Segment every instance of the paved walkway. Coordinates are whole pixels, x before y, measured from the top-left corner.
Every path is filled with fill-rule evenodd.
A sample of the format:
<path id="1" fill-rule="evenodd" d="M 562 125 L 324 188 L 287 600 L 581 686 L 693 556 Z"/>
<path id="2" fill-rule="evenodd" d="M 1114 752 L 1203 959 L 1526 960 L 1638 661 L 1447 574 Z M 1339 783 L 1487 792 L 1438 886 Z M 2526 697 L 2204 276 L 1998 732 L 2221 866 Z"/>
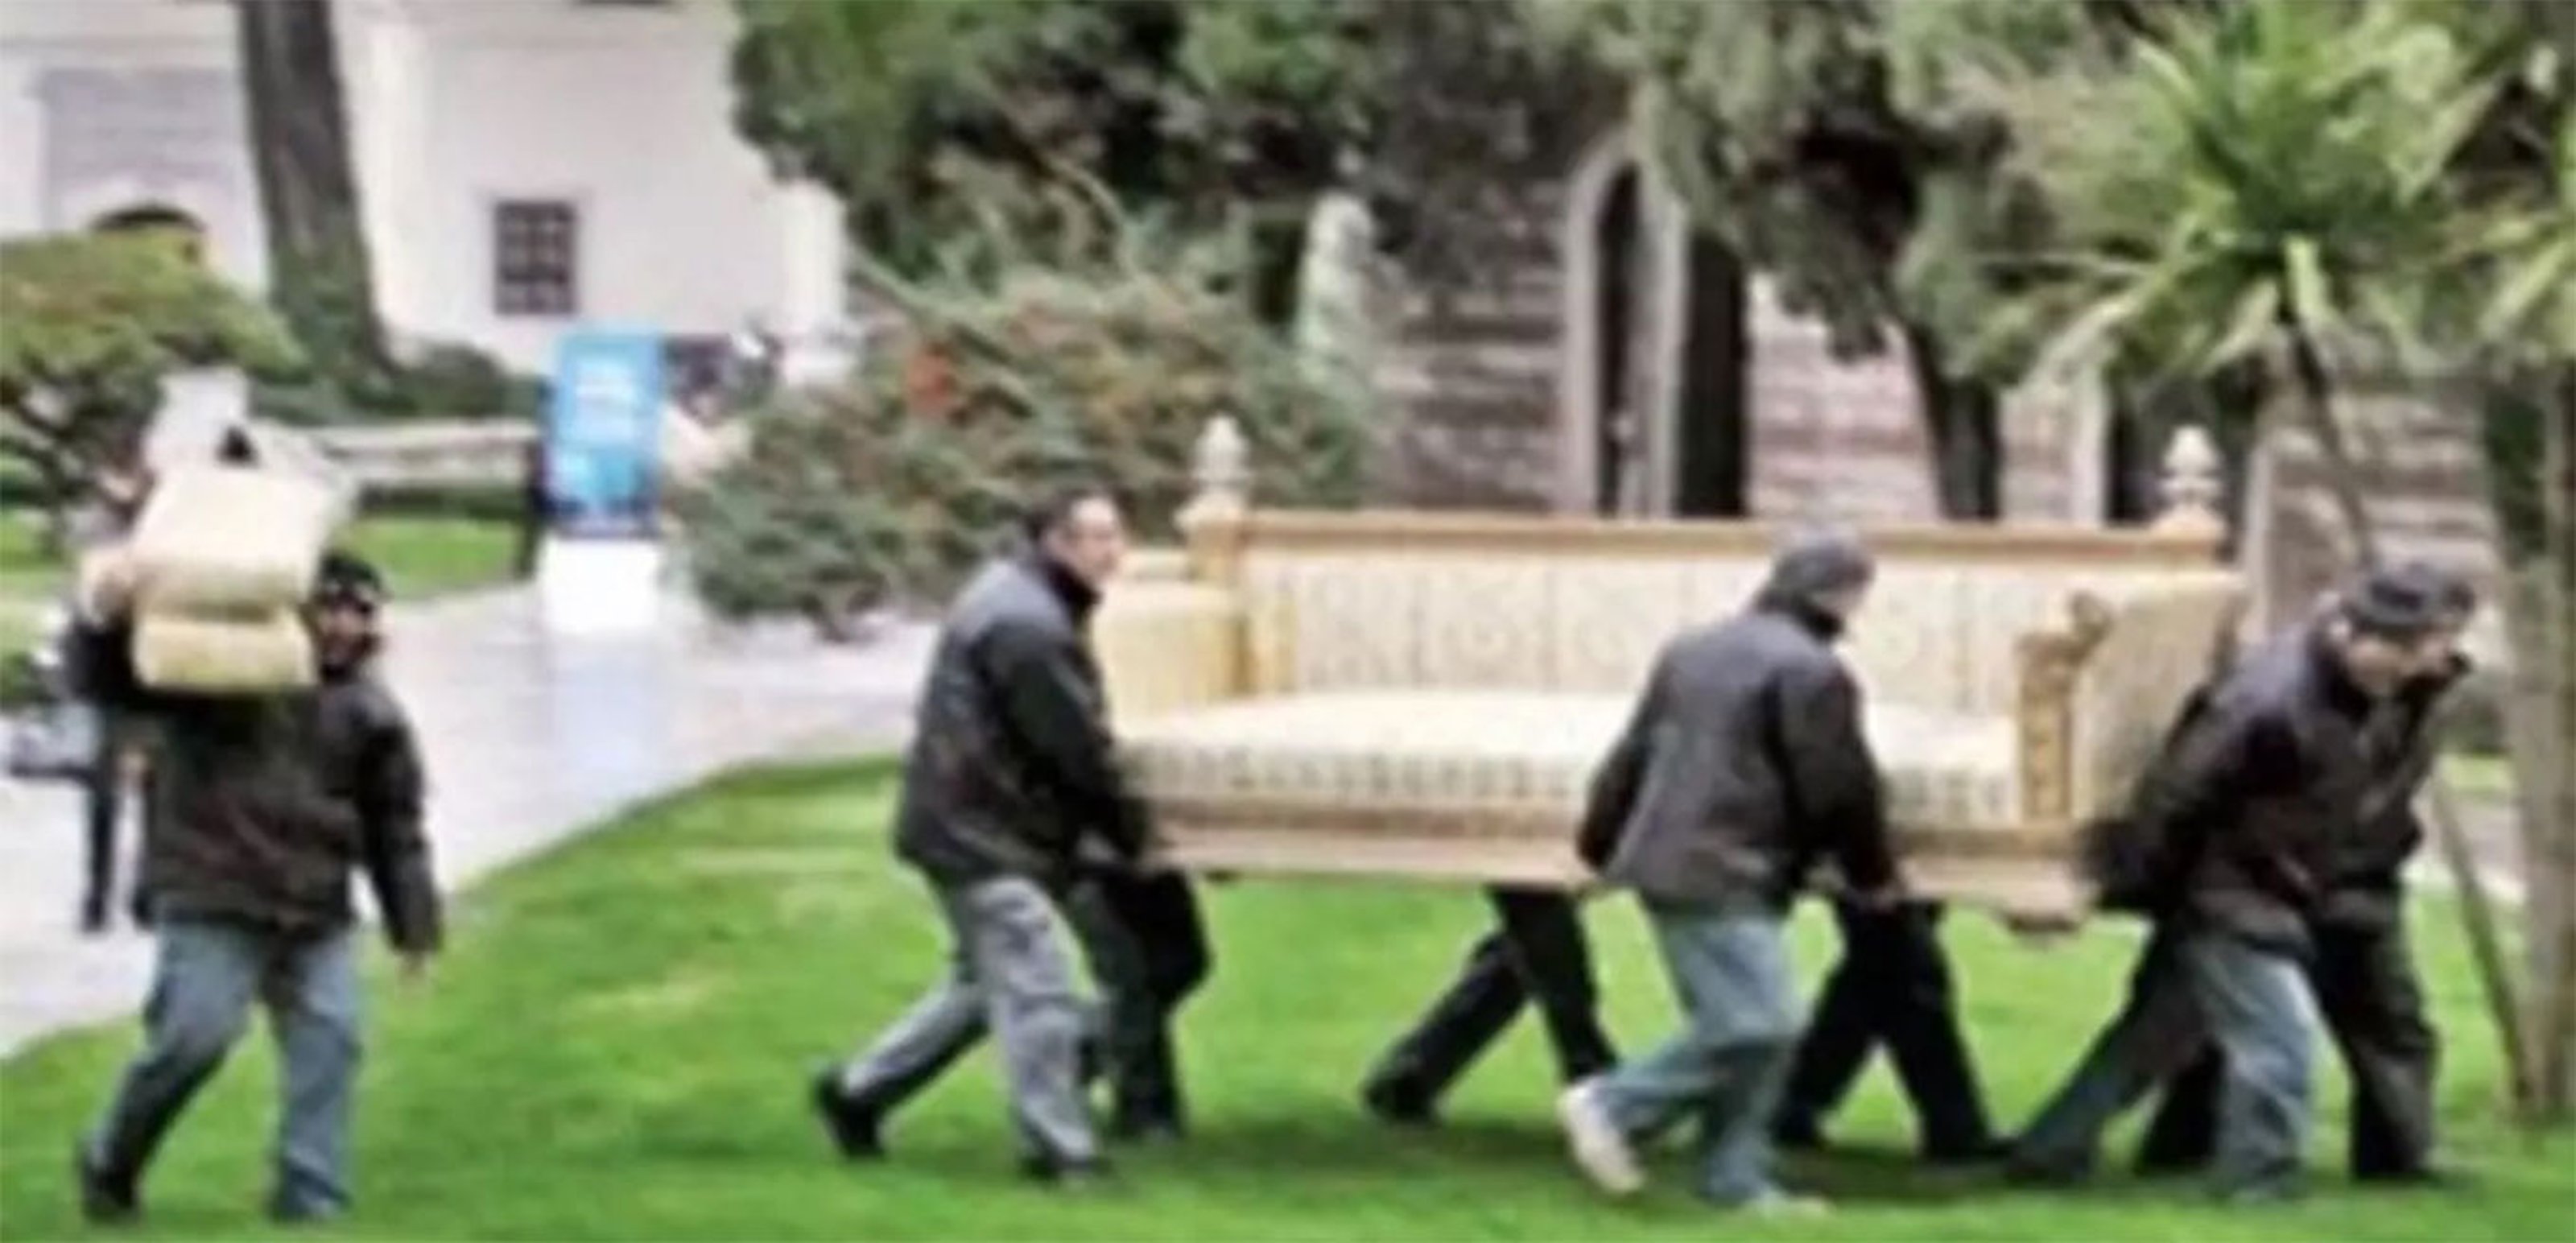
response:
<path id="1" fill-rule="evenodd" d="M 678 611 L 660 635 L 635 640 L 550 640 L 540 625 L 533 593 L 513 591 L 402 608 L 393 617 L 390 674 L 414 716 L 434 783 L 430 826 L 442 883 L 452 891 L 500 865 L 537 851 L 628 806 L 748 761 L 858 750 L 894 740 L 904 730 L 928 648 L 927 628 L 899 623 L 864 648 L 820 648 L 791 628 L 719 635 Z M 149 939 L 126 930 L 101 939 L 81 939 L 72 930 L 81 854 L 77 795 L 65 787 L 0 784 L 0 1056 L 49 1031 L 131 1013 L 147 979 Z"/>

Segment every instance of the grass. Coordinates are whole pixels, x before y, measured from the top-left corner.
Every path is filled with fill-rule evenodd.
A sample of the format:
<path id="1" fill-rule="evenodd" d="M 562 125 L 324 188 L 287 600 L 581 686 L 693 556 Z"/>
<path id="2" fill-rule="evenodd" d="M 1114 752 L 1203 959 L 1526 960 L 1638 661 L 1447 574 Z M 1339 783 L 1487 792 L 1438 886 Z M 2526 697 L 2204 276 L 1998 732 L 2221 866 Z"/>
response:
<path id="1" fill-rule="evenodd" d="M 854 1169 L 831 1160 L 802 1100 L 806 1071 L 886 1021 L 941 967 L 942 944 L 926 901 L 884 851 L 885 769 L 838 767 L 747 774 L 660 806 L 500 875 L 460 905 L 451 951 L 424 987 L 406 988 L 371 966 L 371 1045 L 358 1134 L 360 1214 L 342 1229 L 352 1237 L 417 1238 L 1707 1239 L 1713 1232 L 1808 1239 L 2567 1239 L 2576 1229 L 2576 1145 L 2563 1135 L 2534 1144 L 2496 1122 L 2497 1061 L 2459 941 L 2441 907 L 2423 911 L 2425 975 L 2449 1042 L 2443 1093 L 2449 1151 L 2483 1177 L 2474 1192 L 2359 1191 L 2339 1179 L 2342 1086 L 2327 1082 L 2318 1195 L 2286 1210 L 2219 1210 L 2186 1186 L 2110 1179 L 2083 1194 L 2008 1191 L 1984 1175 L 1925 1173 L 1904 1161 L 1909 1125 L 1883 1070 L 1875 1069 L 1835 1127 L 1852 1154 L 1791 1163 L 1790 1178 L 1842 1200 L 1831 1220 L 1776 1227 L 1718 1222 L 1683 1193 L 1682 1156 L 1665 1156 L 1657 1189 L 1636 1205 L 1605 1204 L 1569 1174 L 1549 1118 L 1552 1091 L 1540 1037 L 1527 1023 L 1462 1085 L 1443 1131 L 1403 1134 L 1364 1121 L 1351 1102 L 1361 1068 L 1448 974 L 1481 916 L 1467 892 L 1390 886 L 1240 883 L 1207 892 L 1219 968 L 1182 1029 L 1198 1124 L 1189 1145 L 1128 1158 L 1129 1188 L 1072 1204 L 1019 1185 L 990 1054 L 970 1058 L 898 1120 L 890 1164 Z M 2049 950 L 2022 947 L 1979 916 L 1950 922 L 1972 1034 L 2000 1118 L 2025 1119 L 2117 999 L 2135 938 L 2111 927 Z M 78 1234 L 66 1164 L 68 1141 L 97 1107 L 135 1036 L 123 1027 L 51 1039 L 0 1067 L 0 1232 L 13 1239 Z M 274 1072 L 265 1042 L 249 1041 L 174 1135 L 148 1189 L 152 1217 L 137 1237 L 258 1236 Z M 1614 900 L 1592 910 L 1615 1030 L 1639 1045 L 1670 1029 L 1668 997 L 1631 908 Z M 1799 925 L 1800 961 L 1812 970 L 1830 960 L 1831 929 L 1810 913 Z"/>

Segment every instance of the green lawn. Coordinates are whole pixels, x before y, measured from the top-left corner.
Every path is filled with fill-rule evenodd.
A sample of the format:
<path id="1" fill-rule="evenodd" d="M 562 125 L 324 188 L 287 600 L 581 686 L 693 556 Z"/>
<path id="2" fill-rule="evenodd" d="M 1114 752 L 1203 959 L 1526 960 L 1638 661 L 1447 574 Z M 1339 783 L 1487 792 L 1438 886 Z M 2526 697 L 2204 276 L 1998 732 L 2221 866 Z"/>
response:
<path id="1" fill-rule="evenodd" d="M 889 1165 L 851 1169 L 830 1158 L 802 1100 L 807 1070 L 889 1017 L 941 966 L 941 944 L 924 899 L 884 853 L 882 767 L 756 773 L 659 807 L 499 877 L 462 905 L 451 953 L 425 988 L 403 989 L 377 966 L 354 1237 L 1705 1239 L 1767 1229 L 1715 1220 L 1685 1195 L 1678 1154 L 1641 1204 L 1605 1204 L 1568 1172 L 1551 1125 L 1544 1049 L 1527 1025 L 1466 1083 L 1442 1132 L 1390 1132 L 1357 1114 L 1352 1085 L 1375 1050 L 1445 976 L 1479 921 L 1479 902 L 1462 890 L 1244 882 L 1209 893 L 1220 971 L 1184 1025 L 1199 1130 L 1188 1146 L 1129 1158 L 1126 1189 L 1069 1203 L 1018 1184 L 990 1057 L 972 1058 L 899 1120 Z M 1904 1164 L 1907 1123 L 1883 1071 L 1875 1070 L 1837 1127 L 1854 1155 L 1791 1164 L 1791 1180 L 1838 1196 L 1835 1218 L 1767 1231 L 1807 1239 L 2566 1239 L 2576 1232 L 2576 1141 L 2528 1142 L 2494 1122 L 2498 1073 L 2459 941 L 2437 908 L 2426 908 L 2425 970 L 2450 1041 L 2444 1096 L 2452 1153 L 2484 1176 L 2475 1192 L 2363 1192 L 2338 1177 L 2341 1083 L 2329 1082 L 2320 1194 L 2289 1210 L 2218 1210 L 2185 1185 L 2114 1181 L 2080 1194 L 2009 1191 L 1985 1176 L 1926 1174 Z M 1994 1105 L 2009 1120 L 2025 1118 L 2116 999 L 2134 941 L 2113 928 L 2051 950 L 2024 949 L 1981 917 L 1958 917 L 1950 931 Z M 65 1157 L 134 1037 L 122 1027 L 45 1043 L 0 1067 L 0 1232 L 17 1239 L 76 1233 Z M 175 1136 L 149 1188 L 151 1237 L 258 1234 L 273 1073 L 265 1042 L 251 1041 Z M 1616 1029 L 1640 1044 L 1670 1027 L 1666 994 L 1630 907 L 1613 901 L 1593 912 Z M 1811 915 L 1800 926 L 1802 961 L 1813 970 L 1829 959 L 1831 930 Z"/>

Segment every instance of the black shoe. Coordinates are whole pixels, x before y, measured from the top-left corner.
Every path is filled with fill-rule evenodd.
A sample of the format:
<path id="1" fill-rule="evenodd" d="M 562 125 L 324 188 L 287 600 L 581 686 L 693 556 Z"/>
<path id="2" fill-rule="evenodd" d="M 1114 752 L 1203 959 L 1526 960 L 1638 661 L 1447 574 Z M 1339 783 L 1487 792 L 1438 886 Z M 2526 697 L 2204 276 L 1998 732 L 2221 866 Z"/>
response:
<path id="1" fill-rule="evenodd" d="M 1381 1082 L 1368 1085 L 1361 1096 L 1364 1108 L 1373 1116 L 1386 1124 L 1403 1127 L 1432 1127 L 1439 1123 L 1432 1101 L 1422 1094 L 1407 1090 L 1395 1084 Z"/>
<path id="2" fill-rule="evenodd" d="M 836 1068 L 827 1067 L 816 1074 L 811 1087 L 812 1105 L 824 1124 L 837 1150 L 846 1161 L 868 1161 L 880 1159 L 886 1155 L 880 1133 L 882 1117 L 876 1109 L 850 1096 L 843 1088 Z"/>
<path id="3" fill-rule="evenodd" d="M 2375 1169 L 2354 1172 L 2355 1181 L 2369 1186 L 2439 1190 L 2467 1190 L 2477 1187 L 2477 1179 L 2470 1173 L 2454 1168 L 2438 1166 L 2416 1166 L 2391 1169 Z"/>
<path id="4" fill-rule="evenodd" d="M 108 903 L 104 897 L 92 896 L 82 901 L 79 917 L 79 930 L 85 936 L 96 936 L 104 934 L 108 929 Z"/>
<path id="5" fill-rule="evenodd" d="M 1069 1161 L 1054 1157 L 1033 1155 L 1023 1158 L 1020 1169 L 1025 1178 L 1063 1192 L 1077 1193 L 1096 1192 L 1112 1185 L 1112 1169 L 1105 1160 L 1097 1158 L 1079 1161 Z"/>
<path id="6" fill-rule="evenodd" d="M 2033 1159 L 2008 1151 L 2002 1159 L 2003 1181 L 2014 1185 L 2035 1188 L 2070 1188 L 2089 1182 L 2094 1171 L 2090 1162 L 2078 1164 L 2048 1163 Z"/>
<path id="7" fill-rule="evenodd" d="M 1819 1125 L 1812 1118 L 1798 1117 L 1774 1121 L 1771 1138 L 1775 1147 L 1785 1151 L 1810 1152 L 1821 1151 L 1828 1147 L 1828 1142 Z"/>
<path id="8" fill-rule="evenodd" d="M 93 1225 L 121 1224 L 137 1220 L 142 1212 L 135 1182 L 131 1175 L 112 1175 L 95 1164 L 87 1142 L 76 1143 L 74 1155 L 75 1180 L 81 1195 L 81 1207 L 84 1220 Z"/>
<path id="9" fill-rule="evenodd" d="M 1947 1167 L 1970 1167 L 2008 1161 L 2011 1155 L 2011 1145 L 1999 1139 L 1989 1138 L 1971 1143 L 1928 1146 L 1921 1152 L 1921 1160 L 1928 1165 Z"/>
<path id="10" fill-rule="evenodd" d="M 1112 1119 L 1106 1134 L 1113 1141 L 1141 1146 L 1176 1144 L 1186 1137 L 1186 1128 L 1178 1116 L 1164 1113 L 1122 1113 Z"/>

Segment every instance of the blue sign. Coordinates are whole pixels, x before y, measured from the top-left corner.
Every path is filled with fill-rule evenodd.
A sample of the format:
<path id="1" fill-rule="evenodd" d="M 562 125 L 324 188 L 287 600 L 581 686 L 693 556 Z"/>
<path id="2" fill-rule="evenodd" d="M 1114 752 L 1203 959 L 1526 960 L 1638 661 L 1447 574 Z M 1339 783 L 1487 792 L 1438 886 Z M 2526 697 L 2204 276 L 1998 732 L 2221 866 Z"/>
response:
<path id="1" fill-rule="evenodd" d="M 579 537 L 634 538 L 652 535 L 658 498 L 660 424 L 665 394 L 662 340 L 656 333 L 579 329 L 560 340 L 545 434 L 545 483 L 552 528 L 560 534 Z"/>

